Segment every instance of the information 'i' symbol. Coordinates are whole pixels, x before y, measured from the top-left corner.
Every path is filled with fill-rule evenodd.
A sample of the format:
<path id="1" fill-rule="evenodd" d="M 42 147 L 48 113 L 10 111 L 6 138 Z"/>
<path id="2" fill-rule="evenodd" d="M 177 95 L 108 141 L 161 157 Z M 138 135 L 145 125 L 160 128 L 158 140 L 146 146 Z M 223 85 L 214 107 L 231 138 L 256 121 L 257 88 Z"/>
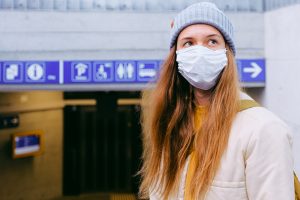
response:
<path id="1" fill-rule="evenodd" d="M 37 64 L 32 64 L 28 67 L 27 72 L 27 74 L 30 79 L 33 80 L 38 80 L 42 78 L 44 73 L 44 71 L 41 65 Z"/>

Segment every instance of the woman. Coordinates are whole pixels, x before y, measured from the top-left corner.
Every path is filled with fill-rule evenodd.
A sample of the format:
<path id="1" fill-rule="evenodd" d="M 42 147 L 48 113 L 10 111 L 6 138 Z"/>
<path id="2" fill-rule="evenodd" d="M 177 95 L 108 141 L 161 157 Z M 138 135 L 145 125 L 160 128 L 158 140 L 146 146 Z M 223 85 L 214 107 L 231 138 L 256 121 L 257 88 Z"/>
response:
<path id="1" fill-rule="evenodd" d="M 173 21 L 171 33 L 170 52 L 163 66 L 157 86 L 150 95 L 144 95 L 143 99 L 150 104 L 144 107 L 143 117 L 144 133 L 144 148 L 142 173 L 142 181 L 140 192 L 142 198 L 150 197 L 151 200 L 174 199 L 241 200 L 245 199 L 258 200 L 294 200 L 293 163 L 291 144 L 291 137 L 287 126 L 278 118 L 262 107 L 255 107 L 243 110 L 243 102 L 252 102 L 251 98 L 245 94 L 240 92 L 235 62 L 235 48 L 232 25 L 228 18 L 212 3 L 203 2 L 194 4 L 180 12 Z"/>

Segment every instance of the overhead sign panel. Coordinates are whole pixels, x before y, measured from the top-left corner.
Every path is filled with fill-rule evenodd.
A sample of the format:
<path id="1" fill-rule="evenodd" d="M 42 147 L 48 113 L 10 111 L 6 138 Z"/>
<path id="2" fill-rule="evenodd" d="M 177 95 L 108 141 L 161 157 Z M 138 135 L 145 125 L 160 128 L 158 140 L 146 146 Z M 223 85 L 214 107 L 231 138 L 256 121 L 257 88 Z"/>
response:
<path id="1" fill-rule="evenodd" d="M 143 89 L 149 81 L 153 83 L 157 80 L 162 60 L 68 60 L 66 61 L 4 61 L 0 62 L 0 89 L 5 89 L 5 85 L 12 89 L 15 84 L 17 89 L 21 88 L 38 89 L 49 89 L 68 90 L 68 88 L 75 90 L 77 85 L 84 86 L 82 88 L 89 90 L 97 89 L 104 90 L 117 90 L 122 88 L 122 90 L 131 89 Z M 265 82 L 266 72 L 264 59 L 238 59 L 237 62 L 238 70 L 241 83 L 245 86 L 263 87 Z"/>

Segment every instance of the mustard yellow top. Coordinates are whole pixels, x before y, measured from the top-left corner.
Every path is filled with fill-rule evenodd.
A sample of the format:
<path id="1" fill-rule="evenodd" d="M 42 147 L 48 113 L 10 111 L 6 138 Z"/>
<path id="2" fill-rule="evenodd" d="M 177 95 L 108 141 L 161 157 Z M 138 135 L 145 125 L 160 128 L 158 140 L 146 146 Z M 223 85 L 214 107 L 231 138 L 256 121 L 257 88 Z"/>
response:
<path id="1" fill-rule="evenodd" d="M 206 112 L 206 107 L 204 106 L 198 106 L 197 108 L 196 106 L 195 116 L 194 120 L 195 128 L 194 128 L 196 132 L 199 131 L 203 117 Z"/>
<path id="2" fill-rule="evenodd" d="M 186 174 L 185 189 L 186 187 L 185 191 L 189 191 L 191 180 L 193 176 L 195 170 L 196 162 L 194 157 L 195 155 L 194 151 L 192 151 L 190 155 L 190 162 L 188 167 L 187 176 Z M 194 127 L 195 125 L 194 131 L 196 132 L 200 130 L 202 122 L 203 116 L 205 115 L 206 111 L 206 107 L 202 106 L 200 106 L 196 108 L 194 122 Z M 184 200 L 190 200 L 192 199 L 189 192 L 185 192 L 184 195 Z"/>

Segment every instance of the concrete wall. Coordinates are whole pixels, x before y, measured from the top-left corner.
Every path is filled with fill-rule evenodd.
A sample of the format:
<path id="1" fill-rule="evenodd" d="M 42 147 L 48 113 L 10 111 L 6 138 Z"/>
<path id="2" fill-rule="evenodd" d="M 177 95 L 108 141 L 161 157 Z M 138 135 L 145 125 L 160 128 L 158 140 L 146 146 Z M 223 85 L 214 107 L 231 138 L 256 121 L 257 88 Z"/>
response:
<path id="1" fill-rule="evenodd" d="M 300 82 L 299 76 L 300 72 L 300 58 L 299 54 L 300 42 L 299 38 L 300 26 L 298 25 L 300 20 L 300 5 L 296 5 L 265 13 L 265 51 L 267 70 L 267 81 L 263 96 L 263 104 L 273 111 L 286 121 L 292 129 L 294 136 L 295 168 L 300 176 L 300 108 L 299 104 L 300 100 L 300 94 L 299 90 Z"/>
<path id="2" fill-rule="evenodd" d="M 19 114 L 20 120 L 20 126 L 16 128 L 0 130 L 0 200 L 39 200 L 48 199 L 62 195 L 62 148 L 63 126 L 63 111 L 62 113 L 63 98 L 61 92 L 16 92 L 12 93 L 0 93 L 0 114 L 13 112 Z M 40 129 L 44 131 L 45 143 L 45 151 L 43 155 L 34 157 L 12 159 L 11 152 L 11 134 L 26 131 L 35 130 Z"/>
<path id="3" fill-rule="evenodd" d="M 109 59 L 163 59 L 168 51 L 170 23 L 175 13 L 169 12 L 79 12 L 40 12 L 12 11 L 0 10 L 0 59 Z M 264 33 L 264 22 L 262 13 L 234 12 L 228 14 L 235 25 L 236 29 L 236 37 L 238 52 L 238 58 L 260 58 L 264 57 L 264 39 L 262 36 Z"/>

